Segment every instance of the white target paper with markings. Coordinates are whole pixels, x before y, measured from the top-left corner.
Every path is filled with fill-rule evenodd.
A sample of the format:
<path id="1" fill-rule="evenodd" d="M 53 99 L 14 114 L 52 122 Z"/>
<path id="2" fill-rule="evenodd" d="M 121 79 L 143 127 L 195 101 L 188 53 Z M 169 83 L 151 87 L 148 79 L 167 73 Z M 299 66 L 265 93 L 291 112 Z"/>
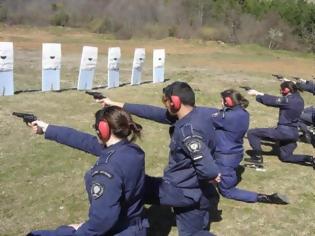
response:
<path id="1" fill-rule="evenodd" d="M 143 48 L 136 48 L 135 50 L 133 64 L 131 80 L 131 85 L 139 85 L 141 82 L 141 78 L 142 70 L 145 59 L 145 49 Z"/>
<path id="2" fill-rule="evenodd" d="M 13 54 L 14 56 L 13 47 L 13 43 L 11 42 L 0 42 L 0 96 L 5 96 L 14 95 L 14 90 L 13 71 L 13 67 L 14 59 Z"/>
<path id="3" fill-rule="evenodd" d="M 120 47 L 113 47 L 108 49 L 108 88 L 120 87 L 119 86 L 119 74 L 120 66 L 121 52 Z"/>
<path id="4" fill-rule="evenodd" d="M 60 90 L 60 79 L 61 59 L 61 44 L 53 43 L 43 43 L 42 50 L 42 91 Z"/>
<path id="5" fill-rule="evenodd" d="M 153 52 L 153 83 L 157 83 L 164 82 L 164 73 L 165 67 L 164 69 L 165 61 L 165 49 L 155 49 Z"/>
<path id="6" fill-rule="evenodd" d="M 82 53 L 79 76 L 77 89 L 80 90 L 91 90 L 93 86 L 93 81 L 95 73 L 95 70 L 97 62 L 98 52 L 98 48 L 96 47 L 84 46 L 82 52 Z"/>

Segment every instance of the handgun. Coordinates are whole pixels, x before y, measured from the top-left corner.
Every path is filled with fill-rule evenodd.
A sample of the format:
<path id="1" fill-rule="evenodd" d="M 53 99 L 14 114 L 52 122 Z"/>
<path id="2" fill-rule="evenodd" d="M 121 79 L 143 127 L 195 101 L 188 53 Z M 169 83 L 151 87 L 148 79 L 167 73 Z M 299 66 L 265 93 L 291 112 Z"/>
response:
<path id="1" fill-rule="evenodd" d="M 101 93 L 97 92 L 87 91 L 85 93 L 91 96 L 93 96 L 94 99 L 102 99 L 107 97 L 105 96 Z"/>
<path id="2" fill-rule="evenodd" d="M 292 76 L 293 79 L 298 81 L 302 79 L 300 77 Z"/>
<path id="3" fill-rule="evenodd" d="M 284 78 L 284 76 L 277 74 L 272 74 L 272 76 L 279 80 L 285 79 Z"/>
<path id="4" fill-rule="evenodd" d="M 247 86 L 240 86 L 240 88 L 245 89 L 243 90 L 248 91 L 252 89 L 251 87 Z"/>
<path id="5" fill-rule="evenodd" d="M 25 113 L 13 112 L 12 115 L 16 116 L 23 119 L 23 121 L 27 124 L 37 120 L 37 117 L 33 114 Z"/>

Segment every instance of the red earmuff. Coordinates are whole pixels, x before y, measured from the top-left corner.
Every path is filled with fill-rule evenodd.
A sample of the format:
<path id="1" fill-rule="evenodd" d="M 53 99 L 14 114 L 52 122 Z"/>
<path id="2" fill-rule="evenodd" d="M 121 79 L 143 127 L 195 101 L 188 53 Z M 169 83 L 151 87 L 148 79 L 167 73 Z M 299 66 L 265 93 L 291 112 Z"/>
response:
<path id="1" fill-rule="evenodd" d="M 107 141 L 109 138 L 111 134 L 110 128 L 108 122 L 103 120 L 99 122 L 98 127 L 98 131 L 99 137 L 103 140 Z"/>
<path id="2" fill-rule="evenodd" d="M 231 107 L 235 106 L 235 103 L 232 98 L 228 96 L 229 97 L 225 97 L 224 100 L 224 105 L 227 107 Z"/>
<path id="3" fill-rule="evenodd" d="M 291 92 L 289 88 L 286 87 L 282 89 L 281 90 L 282 95 L 286 95 Z"/>
<path id="4" fill-rule="evenodd" d="M 179 109 L 180 111 L 181 105 L 181 101 L 179 96 L 172 95 L 171 98 L 171 105 L 170 103 L 172 110 L 174 110 L 176 113 Z"/>

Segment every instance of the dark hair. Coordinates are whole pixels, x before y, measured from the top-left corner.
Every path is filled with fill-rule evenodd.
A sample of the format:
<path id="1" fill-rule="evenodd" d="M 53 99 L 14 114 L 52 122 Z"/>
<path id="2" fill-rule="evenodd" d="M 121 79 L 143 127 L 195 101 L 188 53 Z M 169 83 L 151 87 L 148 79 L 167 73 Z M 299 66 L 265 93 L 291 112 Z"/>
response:
<path id="1" fill-rule="evenodd" d="M 236 90 L 232 89 L 228 89 L 221 92 L 221 96 L 223 99 L 227 97 L 230 97 L 233 101 L 235 105 L 240 105 L 244 108 L 248 107 L 249 103 L 249 101 L 244 97 L 243 97 L 241 93 Z"/>
<path id="2" fill-rule="evenodd" d="M 117 106 L 110 106 L 97 111 L 95 114 L 96 124 L 97 124 L 102 120 L 106 120 L 109 126 L 112 133 L 119 138 L 124 139 L 128 139 L 128 136 L 131 142 L 141 137 L 141 133 L 142 127 L 141 125 L 133 121 L 133 120 L 130 114 L 121 108 Z"/>
<path id="3" fill-rule="evenodd" d="M 163 93 L 165 96 L 165 97 L 169 98 L 174 95 L 178 96 L 180 99 L 182 104 L 186 105 L 195 106 L 195 95 L 193 90 L 186 82 L 182 82 L 176 81 L 178 82 L 174 82 L 164 88 L 163 89 Z"/>
<path id="4" fill-rule="evenodd" d="M 295 83 L 294 83 L 291 81 L 285 81 L 281 83 L 280 86 L 282 90 L 286 88 L 287 88 L 289 89 L 291 93 L 293 93 L 297 92 L 298 88 Z"/>

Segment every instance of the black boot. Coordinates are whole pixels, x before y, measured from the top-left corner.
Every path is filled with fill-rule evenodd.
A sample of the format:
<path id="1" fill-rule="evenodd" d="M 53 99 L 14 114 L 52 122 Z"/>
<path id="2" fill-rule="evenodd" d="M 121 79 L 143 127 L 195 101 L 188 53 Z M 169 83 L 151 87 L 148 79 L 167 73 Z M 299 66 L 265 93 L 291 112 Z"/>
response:
<path id="1" fill-rule="evenodd" d="M 289 204 L 288 200 L 286 196 L 280 195 L 277 193 L 275 193 L 270 195 L 262 194 L 258 194 L 257 201 L 261 203 L 278 204 L 284 205 Z"/>
<path id="2" fill-rule="evenodd" d="M 243 159 L 247 162 L 250 162 L 254 164 L 262 165 L 263 163 L 263 157 L 261 153 L 261 151 L 257 151 L 253 150 L 253 153 L 250 158 L 247 158 Z"/>

